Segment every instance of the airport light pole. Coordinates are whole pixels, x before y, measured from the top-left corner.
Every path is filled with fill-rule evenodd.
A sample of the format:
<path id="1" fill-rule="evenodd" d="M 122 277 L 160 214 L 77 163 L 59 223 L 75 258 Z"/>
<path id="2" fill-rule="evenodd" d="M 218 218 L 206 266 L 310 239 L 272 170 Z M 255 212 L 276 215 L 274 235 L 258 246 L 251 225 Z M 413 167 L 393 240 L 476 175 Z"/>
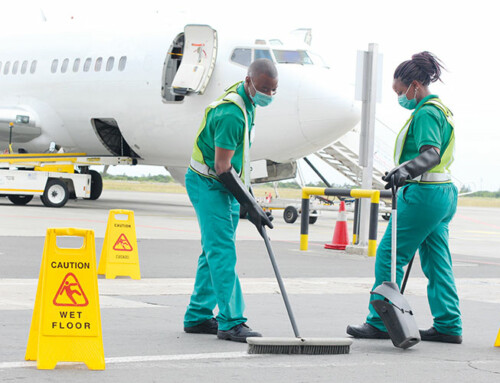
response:
<path id="1" fill-rule="evenodd" d="M 381 63 L 379 59 L 378 48 L 378 44 L 370 43 L 367 51 L 363 51 L 363 64 L 362 97 L 361 130 L 359 154 L 359 164 L 362 168 L 362 189 L 372 189 L 373 171 L 374 141 L 375 115 L 377 97 L 378 74 L 381 69 Z M 360 202 L 360 221 L 359 244 L 363 248 L 368 246 L 369 217 L 370 211 L 369 200 L 363 198 Z"/>

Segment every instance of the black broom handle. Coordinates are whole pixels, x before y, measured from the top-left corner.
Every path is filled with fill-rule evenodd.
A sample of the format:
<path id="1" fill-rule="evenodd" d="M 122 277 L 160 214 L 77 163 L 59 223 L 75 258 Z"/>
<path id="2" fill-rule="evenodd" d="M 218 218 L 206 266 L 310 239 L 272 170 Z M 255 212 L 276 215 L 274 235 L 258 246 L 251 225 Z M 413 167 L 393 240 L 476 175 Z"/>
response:
<path id="1" fill-rule="evenodd" d="M 400 292 L 403 294 L 405 290 L 405 289 L 409 276 L 412 266 L 415 256 L 415 254 L 410 261 L 408 265 L 405 273 L 404 278 Z"/>

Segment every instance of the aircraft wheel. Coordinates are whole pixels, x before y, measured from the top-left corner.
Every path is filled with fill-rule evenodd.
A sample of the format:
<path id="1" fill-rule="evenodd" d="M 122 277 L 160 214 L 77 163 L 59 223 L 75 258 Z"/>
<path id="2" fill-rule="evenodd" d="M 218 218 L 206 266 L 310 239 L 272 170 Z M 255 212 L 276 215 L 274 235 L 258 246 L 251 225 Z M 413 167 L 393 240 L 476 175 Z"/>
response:
<path id="1" fill-rule="evenodd" d="M 66 185 L 63 180 L 57 179 L 50 179 L 47 183 L 45 190 L 41 199 L 44 205 L 48 207 L 61 207 L 65 205 L 69 198 L 69 193 L 68 189 Z"/>
<path id="2" fill-rule="evenodd" d="M 13 204 L 18 205 L 25 205 L 29 203 L 33 198 L 33 195 L 7 195 L 8 198 Z"/>
<path id="3" fill-rule="evenodd" d="M 296 208 L 292 206 L 287 206 L 284 211 L 283 216 L 284 219 L 286 223 L 290 223 L 290 224 L 294 223 L 297 220 L 298 216 L 298 212 Z"/>
<path id="4" fill-rule="evenodd" d="M 383 219 L 387 221 L 389 221 L 390 217 L 391 217 L 391 213 L 384 213 L 382 216 Z"/>

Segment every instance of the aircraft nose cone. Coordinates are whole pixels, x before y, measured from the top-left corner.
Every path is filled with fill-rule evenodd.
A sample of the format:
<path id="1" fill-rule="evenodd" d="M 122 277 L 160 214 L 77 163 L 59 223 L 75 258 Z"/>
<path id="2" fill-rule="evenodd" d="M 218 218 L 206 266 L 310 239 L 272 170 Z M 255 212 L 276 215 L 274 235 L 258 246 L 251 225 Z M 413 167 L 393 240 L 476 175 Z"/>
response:
<path id="1" fill-rule="evenodd" d="M 299 89 L 298 104 L 298 114 L 301 130 L 305 138 L 312 144 L 324 147 L 336 140 L 349 131 L 360 121 L 360 109 L 355 105 L 354 98 L 354 90 L 350 91 L 345 89 L 340 83 L 340 81 L 333 76 L 330 69 L 325 68 L 311 67 L 302 79 Z"/>

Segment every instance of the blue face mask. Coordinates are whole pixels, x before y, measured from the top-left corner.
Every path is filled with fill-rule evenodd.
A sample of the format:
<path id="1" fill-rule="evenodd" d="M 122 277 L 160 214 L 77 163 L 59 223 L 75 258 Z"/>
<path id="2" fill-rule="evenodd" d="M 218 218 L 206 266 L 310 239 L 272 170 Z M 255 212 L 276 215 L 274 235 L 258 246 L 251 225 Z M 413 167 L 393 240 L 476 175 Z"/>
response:
<path id="1" fill-rule="evenodd" d="M 411 110 L 415 109 L 417 105 L 416 94 L 416 88 L 414 98 L 410 100 L 407 98 L 407 94 L 412 84 L 408 87 L 408 88 L 405 94 L 399 96 L 398 99 L 399 104 L 403 107 L 407 109 Z"/>
<path id="2" fill-rule="evenodd" d="M 264 107 L 270 105 L 273 100 L 273 96 L 268 95 L 257 90 L 254 84 L 253 85 L 253 81 L 251 78 L 251 83 L 256 93 L 252 98 L 251 94 L 250 97 L 254 103 L 255 104 Z"/>

